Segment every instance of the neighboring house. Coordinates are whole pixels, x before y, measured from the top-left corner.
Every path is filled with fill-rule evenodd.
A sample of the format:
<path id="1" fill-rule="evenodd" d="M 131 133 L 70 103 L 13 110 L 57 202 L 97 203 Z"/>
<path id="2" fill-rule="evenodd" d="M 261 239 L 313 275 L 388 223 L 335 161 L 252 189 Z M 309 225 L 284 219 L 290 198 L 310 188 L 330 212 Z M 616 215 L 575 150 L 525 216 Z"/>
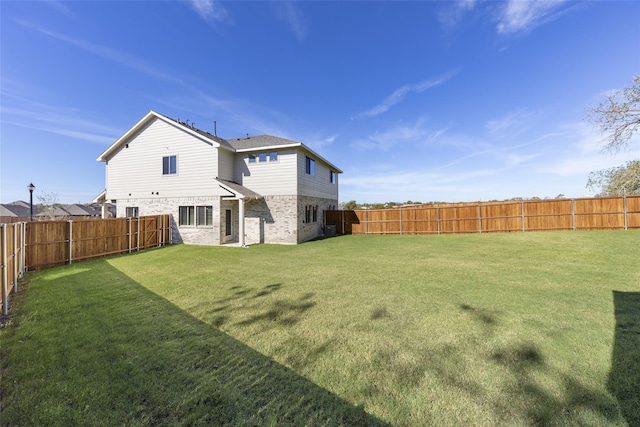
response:
<path id="1" fill-rule="evenodd" d="M 117 217 L 162 214 L 173 214 L 172 233 L 173 242 L 215 245 L 230 243 L 246 244 L 263 243 L 298 244 L 323 234 L 323 211 L 338 208 L 338 176 L 342 171 L 300 142 L 266 135 L 229 139 L 223 139 L 185 123 L 151 111 L 138 122 L 96 159 L 106 163 L 106 191 L 96 200 L 106 203 L 117 203 Z"/>
<path id="2" fill-rule="evenodd" d="M 89 206 L 78 204 L 61 204 L 54 207 L 50 207 L 47 209 L 42 209 L 38 215 L 34 215 L 39 220 L 58 220 L 67 219 L 72 220 L 96 218 L 101 218 L 101 212 Z"/>
<path id="3" fill-rule="evenodd" d="M 28 202 L 20 201 L 16 201 L 11 203 L 5 204 L 0 204 L 0 223 L 10 223 L 17 222 L 28 221 L 30 216 L 30 206 Z M 38 214 L 38 209 L 35 204 L 33 207 L 33 212 L 34 216 Z"/>
<path id="4" fill-rule="evenodd" d="M 98 218 L 101 216 L 100 211 L 86 205 L 78 204 L 57 205 L 44 211 L 40 206 L 34 204 L 33 209 L 33 219 L 41 221 L 46 220 L 79 219 Z M 21 201 L 17 201 L 9 204 L 0 204 L 0 222 L 7 222 L 5 223 L 28 221 L 30 217 L 30 207 L 29 203 Z"/>

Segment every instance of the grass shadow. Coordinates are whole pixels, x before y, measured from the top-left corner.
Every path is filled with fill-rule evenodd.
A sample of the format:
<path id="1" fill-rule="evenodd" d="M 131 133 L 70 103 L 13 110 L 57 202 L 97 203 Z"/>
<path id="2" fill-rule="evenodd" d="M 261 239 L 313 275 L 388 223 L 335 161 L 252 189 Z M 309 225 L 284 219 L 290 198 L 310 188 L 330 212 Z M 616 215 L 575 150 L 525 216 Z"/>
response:
<path id="1" fill-rule="evenodd" d="M 502 345 L 486 355 L 487 362 L 503 368 L 507 374 L 504 384 L 505 391 L 515 398 L 508 402 L 494 401 L 490 403 L 496 414 L 515 413 L 524 418 L 531 425 L 596 425 L 603 420 L 611 422 L 619 422 L 620 418 L 614 401 L 606 394 L 590 388 L 568 373 L 552 367 L 535 341 L 524 342 Z M 470 314 L 472 319 L 484 326 L 493 326 L 499 324 L 498 319 L 486 310 L 461 303 L 460 309 Z M 539 381 L 541 375 L 554 380 L 558 385 L 561 393 L 554 392 Z M 490 338 L 492 332 L 485 328 L 483 333 L 473 338 L 479 343 Z M 466 385 L 469 390 L 479 390 L 479 387 Z"/>
<path id="2" fill-rule="evenodd" d="M 102 260 L 96 260 L 90 270 L 52 281 L 32 279 L 30 294 L 18 316 L 18 324 L 3 339 L 3 361 L 2 425 L 155 425 L 211 425 L 222 426 L 263 425 L 384 426 L 388 424 L 365 412 L 363 407 L 354 405 L 247 346 L 216 328 L 195 318 L 137 283 Z M 303 307 L 279 307 L 286 311 L 308 309 L 308 300 Z M 107 286 L 93 283 L 112 283 Z"/>
<path id="3" fill-rule="evenodd" d="M 617 399 L 623 415 L 630 426 L 640 426 L 640 292 L 625 292 L 613 291 L 613 296 L 616 324 L 614 335 L 614 344 L 612 356 L 612 365 L 609 377 L 608 388 Z"/>

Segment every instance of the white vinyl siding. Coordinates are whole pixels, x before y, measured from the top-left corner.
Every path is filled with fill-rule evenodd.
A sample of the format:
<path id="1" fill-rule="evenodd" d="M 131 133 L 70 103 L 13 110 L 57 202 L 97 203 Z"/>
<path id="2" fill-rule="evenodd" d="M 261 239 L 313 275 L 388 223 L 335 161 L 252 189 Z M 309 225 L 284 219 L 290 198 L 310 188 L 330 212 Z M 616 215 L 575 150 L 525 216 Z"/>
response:
<path id="1" fill-rule="evenodd" d="M 234 153 L 225 149 L 221 148 L 217 150 L 218 152 L 218 173 L 217 178 L 224 180 L 233 181 L 234 177 L 233 178 Z"/>
<path id="2" fill-rule="evenodd" d="M 295 148 L 277 150 L 277 161 L 270 161 L 271 157 L 269 153 L 274 150 L 262 150 L 258 149 L 250 152 L 241 152 L 235 154 L 235 168 L 234 181 L 254 191 L 263 196 L 274 195 L 296 195 L 297 154 Z M 256 157 L 256 163 L 249 163 L 249 154 L 267 153 L 267 161 L 260 163 Z"/>
<path id="3" fill-rule="evenodd" d="M 190 134 L 170 123 L 156 118 L 140 131 L 107 162 L 107 195 L 109 199 L 120 199 L 150 197 L 179 197 L 186 193 L 192 196 L 211 196 L 227 194 L 213 180 L 219 176 L 218 165 L 218 154 L 219 148 Z M 178 174 L 163 177 L 163 158 L 168 156 L 178 156 Z M 226 177 L 231 175 L 230 170 L 225 170 Z"/>
<path id="4" fill-rule="evenodd" d="M 326 198 L 329 199 L 338 199 L 338 174 L 335 175 L 335 184 L 330 182 L 330 175 L 332 170 L 326 163 L 308 154 L 298 153 L 298 195 Z M 315 161 L 315 165 L 314 170 L 315 174 L 311 175 L 307 173 L 307 157 Z"/>

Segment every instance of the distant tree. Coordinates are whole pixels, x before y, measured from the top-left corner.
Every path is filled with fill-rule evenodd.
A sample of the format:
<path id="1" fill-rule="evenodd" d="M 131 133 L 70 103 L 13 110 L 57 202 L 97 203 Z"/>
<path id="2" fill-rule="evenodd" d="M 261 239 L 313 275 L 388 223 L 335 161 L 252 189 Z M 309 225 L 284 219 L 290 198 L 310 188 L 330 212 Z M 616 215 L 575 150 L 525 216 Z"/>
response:
<path id="1" fill-rule="evenodd" d="M 53 192 L 49 193 L 46 192 L 36 196 L 39 202 L 38 205 L 38 211 L 45 219 L 50 220 L 61 219 L 55 215 L 55 210 L 63 206 L 58 202 L 58 194 Z"/>
<path id="2" fill-rule="evenodd" d="M 358 205 L 355 200 L 352 200 L 345 203 L 344 202 L 343 209 L 346 210 L 354 210 L 358 209 Z"/>
<path id="3" fill-rule="evenodd" d="M 629 141 L 640 126 L 640 73 L 634 79 L 631 86 L 605 96 L 604 100 L 589 111 L 587 118 L 595 127 L 599 129 L 605 138 L 604 151 L 609 151 L 616 152 L 627 145 Z"/>
<path id="4" fill-rule="evenodd" d="M 592 191 L 599 191 L 596 196 L 611 196 L 634 195 L 640 195 L 640 160 L 626 162 L 626 165 L 601 170 L 590 173 L 588 179 L 586 187 Z"/>
<path id="5" fill-rule="evenodd" d="M 555 198 L 557 199 L 561 199 L 565 198 L 565 195 L 561 193 L 562 194 L 558 194 Z"/>

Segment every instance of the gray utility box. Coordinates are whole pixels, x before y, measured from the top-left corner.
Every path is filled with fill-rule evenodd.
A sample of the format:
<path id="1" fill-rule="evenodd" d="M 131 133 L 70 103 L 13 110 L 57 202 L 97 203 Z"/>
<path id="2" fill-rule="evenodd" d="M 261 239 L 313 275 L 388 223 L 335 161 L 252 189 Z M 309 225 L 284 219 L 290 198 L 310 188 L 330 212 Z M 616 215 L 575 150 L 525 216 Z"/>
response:
<path id="1" fill-rule="evenodd" d="M 336 226 L 334 225 L 326 225 L 325 228 L 325 237 L 332 237 L 336 236 Z"/>

